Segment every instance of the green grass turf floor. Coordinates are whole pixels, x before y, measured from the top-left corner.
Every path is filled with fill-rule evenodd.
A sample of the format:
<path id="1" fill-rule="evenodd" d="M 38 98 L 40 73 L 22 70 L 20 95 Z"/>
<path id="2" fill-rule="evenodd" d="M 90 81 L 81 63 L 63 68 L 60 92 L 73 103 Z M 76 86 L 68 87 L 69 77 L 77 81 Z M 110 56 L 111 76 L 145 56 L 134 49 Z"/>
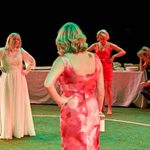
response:
<path id="1" fill-rule="evenodd" d="M 144 108 L 144 109 L 132 107 L 113 107 L 113 115 L 109 116 L 106 113 L 105 126 L 105 132 L 101 132 L 100 137 L 101 146 L 101 150 L 150 150 L 150 108 Z M 32 107 L 32 111 L 35 127 L 36 132 L 36 136 L 35 137 L 31 137 L 27 136 L 20 139 L 15 138 L 12 140 L 0 140 L 0 150 L 61 150 L 61 142 L 59 128 L 59 109 L 57 105 L 39 104 L 32 104 L 31 107 Z"/>

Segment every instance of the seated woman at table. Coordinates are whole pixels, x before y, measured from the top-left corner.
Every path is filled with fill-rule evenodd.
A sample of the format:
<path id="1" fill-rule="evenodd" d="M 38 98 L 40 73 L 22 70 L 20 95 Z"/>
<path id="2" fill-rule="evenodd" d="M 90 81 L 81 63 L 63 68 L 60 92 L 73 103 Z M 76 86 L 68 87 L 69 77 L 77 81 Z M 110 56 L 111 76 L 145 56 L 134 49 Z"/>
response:
<path id="1" fill-rule="evenodd" d="M 140 84 L 141 88 L 142 86 L 141 93 L 150 103 L 150 48 L 146 46 L 144 46 L 137 52 L 137 56 L 138 56 L 140 60 L 139 65 L 140 70 L 143 71 L 145 70 L 146 71 L 147 79 L 145 82 L 141 82 Z"/>

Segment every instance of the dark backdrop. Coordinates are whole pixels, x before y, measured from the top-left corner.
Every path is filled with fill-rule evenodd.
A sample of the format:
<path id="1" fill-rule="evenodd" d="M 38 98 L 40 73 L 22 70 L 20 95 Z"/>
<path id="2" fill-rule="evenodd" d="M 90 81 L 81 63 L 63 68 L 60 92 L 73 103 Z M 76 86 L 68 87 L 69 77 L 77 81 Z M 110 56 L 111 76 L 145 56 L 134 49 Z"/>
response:
<path id="1" fill-rule="evenodd" d="M 150 42 L 149 37 L 150 33 L 149 24 L 149 13 L 148 4 L 138 4 L 130 5 L 122 2 L 121 0 L 120 5 L 114 5 L 106 2 L 105 4 L 100 3 L 96 4 L 92 4 L 81 6 L 78 2 L 78 5 L 74 4 L 74 6 L 70 3 L 75 3 L 75 1 L 71 1 L 64 7 L 60 4 L 56 8 L 48 4 L 47 7 L 40 4 L 40 2 L 36 8 L 37 4 L 33 6 L 26 5 L 22 2 L 21 7 L 11 7 L 7 9 L 1 10 L 0 17 L 1 18 L 0 25 L 0 47 L 4 46 L 7 36 L 12 32 L 16 32 L 20 33 L 23 42 L 23 46 L 29 53 L 33 55 L 36 60 L 38 66 L 47 66 L 52 65 L 52 63 L 57 56 L 57 52 L 55 44 L 55 40 L 58 30 L 65 22 L 72 21 L 78 24 L 86 35 L 89 45 L 96 42 L 96 34 L 99 29 L 105 28 L 109 32 L 110 36 L 110 41 L 117 44 L 124 49 L 127 53 L 126 55 L 115 60 L 124 63 L 138 63 L 138 59 L 136 53 L 143 45 L 150 46 Z"/>

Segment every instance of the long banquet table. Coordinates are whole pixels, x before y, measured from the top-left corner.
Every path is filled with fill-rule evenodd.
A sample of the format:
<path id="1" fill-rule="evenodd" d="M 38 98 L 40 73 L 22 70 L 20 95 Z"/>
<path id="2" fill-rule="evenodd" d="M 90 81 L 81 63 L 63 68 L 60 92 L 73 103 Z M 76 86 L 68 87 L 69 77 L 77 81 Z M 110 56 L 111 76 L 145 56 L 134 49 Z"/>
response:
<path id="1" fill-rule="evenodd" d="M 131 71 L 133 72 L 125 71 L 114 71 L 113 74 L 112 88 L 113 98 L 113 106 L 128 106 L 132 103 L 136 106 L 142 108 L 143 108 L 147 106 L 147 102 L 144 97 L 140 94 L 140 85 L 139 87 L 140 82 L 144 81 L 146 80 L 146 76 L 145 72 L 141 71 Z"/>
<path id="2" fill-rule="evenodd" d="M 147 106 L 146 100 L 144 98 L 140 93 L 139 91 L 140 91 L 139 83 L 145 80 L 146 78 L 144 72 L 140 71 L 129 72 L 125 71 L 113 71 L 113 81 L 112 85 L 113 99 L 113 106 L 123 106 L 127 107 L 131 104 L 133 103 L 136 106 L 140 108 L 143 108 Z M 31 103 L 40 103 L 55 104 L 48 94 L 48 93 L 44 86 L 44 81 L 47 75 L 50 70 L 33 70 L 26 76 L 27 80 L 29 92 L 30 100 Z"/>

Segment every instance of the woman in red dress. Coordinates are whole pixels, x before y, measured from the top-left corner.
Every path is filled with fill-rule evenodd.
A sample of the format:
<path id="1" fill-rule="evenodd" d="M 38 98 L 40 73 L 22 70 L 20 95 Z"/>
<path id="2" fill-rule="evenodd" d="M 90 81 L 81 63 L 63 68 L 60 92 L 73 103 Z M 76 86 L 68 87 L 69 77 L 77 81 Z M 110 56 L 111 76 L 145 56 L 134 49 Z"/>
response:
<path id="1" fill-rule="evenodd" d="M 107 102 L 108 106 L 108 110 L 107 114 L 111 115 L 112 113 L 112 78 L 113 62 L 115 58 L 120 57 L 126 54 L 125 50 L 124 50 L 120 47 L 115 44 L 108 41 L 110 37 L 108 32 L 104 29 L 103 29 L 97 32 L 97 42 L 88 47 L 87 51 L 92 51 L 94 50 L 97 55 L 100 59 L 102 63 L 103 67 L 104 76 L 105 94 L 105 99 Z M 111 56 L 112 49 L 118 52 Z"/>

